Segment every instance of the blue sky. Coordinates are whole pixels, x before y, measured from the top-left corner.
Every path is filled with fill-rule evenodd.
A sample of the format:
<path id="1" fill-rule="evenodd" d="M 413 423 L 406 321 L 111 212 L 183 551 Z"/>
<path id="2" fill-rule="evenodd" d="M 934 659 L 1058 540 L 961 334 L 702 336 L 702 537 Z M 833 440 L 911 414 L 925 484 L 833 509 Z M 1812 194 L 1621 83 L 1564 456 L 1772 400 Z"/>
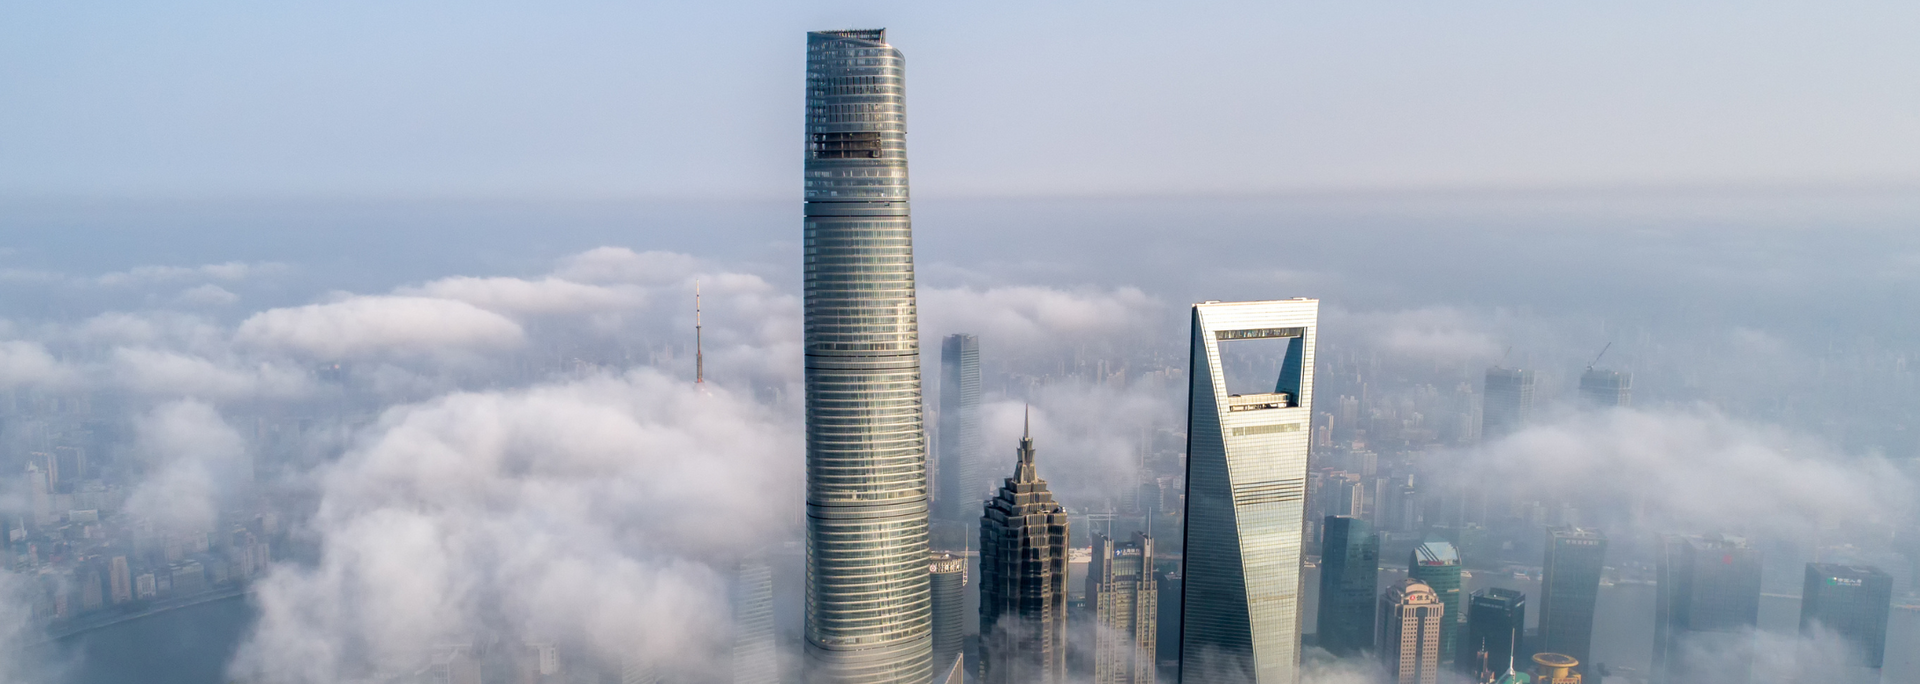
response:
<path id="1" fill-rule="evenodd" d="M 1920 4 L 1891 2 L 1748 2 L 1160 3 L 551 3 L 330 2 L 0 3 L 0 197 L 389 198 L 787 198 L 797 192 L 803 32 L 817 27 L 884 26 L 907 55 L 915 192 L 921 196 L 1192 195 L 1371 189 L 1723 186 L 1920 187 Z"/>

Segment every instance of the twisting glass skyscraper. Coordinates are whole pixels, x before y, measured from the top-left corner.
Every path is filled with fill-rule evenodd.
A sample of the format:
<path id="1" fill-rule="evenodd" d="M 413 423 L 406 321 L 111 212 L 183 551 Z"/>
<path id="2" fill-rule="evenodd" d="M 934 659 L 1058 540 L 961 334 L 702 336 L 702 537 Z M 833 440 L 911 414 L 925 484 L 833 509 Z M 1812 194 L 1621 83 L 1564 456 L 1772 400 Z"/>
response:
<path id="1" fill-rule="evenodd" d="M 906 161 L 903 55 L 885 42 L 884 29 L 810 32 L 808 38 L 804 229 L 804 276 L 808 572 L 805 632 L 809 681 L 925 683 L 931 675 L 930 602 L 928 564 L 928 499 Z"/>

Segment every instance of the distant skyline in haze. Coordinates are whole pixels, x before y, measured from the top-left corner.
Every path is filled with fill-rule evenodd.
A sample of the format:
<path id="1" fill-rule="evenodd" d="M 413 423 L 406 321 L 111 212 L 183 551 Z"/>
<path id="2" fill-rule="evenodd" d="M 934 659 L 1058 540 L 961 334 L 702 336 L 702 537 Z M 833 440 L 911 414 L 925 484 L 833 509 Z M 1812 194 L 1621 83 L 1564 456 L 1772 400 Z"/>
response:
<path id="1" fill-rule="evenodd" d="M 1656 2 L 1310 6 L 1244 2 L 1172 6 L 1096 3 L 926 5 L 901 3 L 543 4 L 420 2 L 266 6 L 184 1 L 112 6 L 14 5 L 0 27 L 0 198 L 797 198 L 800 34 L 824 26 L 886 27 L 894 43 L 910 46 L 916 187 L 922 197 L 1253 194 L 1357 189 L 1762 187 L 1920 188 L 1920 11 L 1901 3 Z"/>

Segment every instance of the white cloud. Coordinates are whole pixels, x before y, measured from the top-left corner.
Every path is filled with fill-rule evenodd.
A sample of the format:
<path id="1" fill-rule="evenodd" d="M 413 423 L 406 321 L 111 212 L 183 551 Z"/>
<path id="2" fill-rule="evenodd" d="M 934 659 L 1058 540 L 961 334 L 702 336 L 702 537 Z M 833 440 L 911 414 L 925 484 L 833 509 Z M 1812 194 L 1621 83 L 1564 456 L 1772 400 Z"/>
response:
<path id="1" fill-rule="evenodd" d="M 12 340 L 0 342 L 0 387 L 29 385 L 44 386 L 64 386 L 72 383 L 79 378 L 76 371 L 53 357 L 42 344 L 36 342 Z"/>
<path id="2" fill-rule="evenodd" d="M 599 247 L 563 260 L 554 275 L 564 279 L 590 283 L 615 283 L 660 284 L 676 283 L 693 277 L 700 268 L 699 261 L 690 255 L 659 251 L 636 252 L 625 247 Z"/>
<path id="3" fill-rule="evenodd" d="M 125 508 L 129 513 L 146 518 L 165 530 L 198 531 L 210 529 L 223 502 L 231 501 L 251 479 L 245 440 L 209 405 L 195 401 L 179 401 L 163 404 L 135 420 L 137 453 L 147 462 L 148 477 L 130 495 Z"/>
<path id="4" fill-rule="evenodd" d="M 281 565 L 257 587 L 262 618 L 234 664 L 234 676 L 286 682 L 330 682 L 413 667 L 429 646 L 484 634 L 552 640 L 575 646 L 604 667 L 633 652 L 669 672 L 710 679 L 728 614 L 718 566 L 773 539 L 792 535 L 802 502 L 798 416 L 775 413 L 723 388 L 699 388 L 648 369 L 618 377 L 602 376 L 509 392 L 461 393 L 389 411 L 350 452 L 318 475 L 323 498 L 312 526 L 325 552 L 314 567 Z"/>
<path id="5" fill-rule="evenodd" d="M 1163 310 L 1161 303 L 1135 288 L 1129 287 L 1103 291 L 1089 288 L 1071 291 L 1039 286 L 1013 286 L 981 290 L 969 288 L 946 289 L 926 288 L 919 291 L 919 310 L 923 319 L 922 333 L 927 340 L 959 331 L 979 335 L 983 344 L 1005 349 L 1062 343 L 1060 338 L 1083 338 L 1138 330 L 1152 323 L 1153 317 Z"/>
<path id="6" fill-rule="evenodd" d="M 124 271 L 105 274 L 95 279 L 99 284 L 107 286 L 135 285 L 145 283 L 168 282 L 186 280 L 213 280 L 238 281 L 253 276 L 286 271 L 287 267 L 283 264 L 268 262 L 251 263 L 236 261 L 192 267 L 162 266 L 142 266 Z"/>
<path id="7" fill-rule="evenodd" d="M 1779 428 L 1740 421 L 1703 406 L 1689 410 L 1646 411 L 1621 409 L 1564 415 L 1455 457 L 1462 467 L 1443 471 L 1476 481 L 1500 481 L 1513 491 L 1531 492 L 1546 500 L 1571 502 L 1584 511 L 1637 511 L 1635 518 L 1609 521 L 1653 531 L 1714 531 L 1780 534 L 1804 533 L 1847 520 L 1897 522 L 1907 520 L 1916 507 L 1916 484 L 1884 457 L 1844 455 L 1820 441 Z"/>
<path id="8" fill-rule="evenodd" d="M 1502 348 L 1493 335 L 1465 311 L 1448 306 L 1408 310 L 1360 313 L 1329 310 L 1324 325 L 1347 328 L 1340 332 L 1394 355 L 1424 360 L 1451 361 L 1467 361 L 1494 358 L 1500 354 Z"/>
<path id="9" fill-rule="evenodd" d="M 229 367 L 205 358 L 163 349 L 125 347 L 114 349 L 109 366 L 108 382 L 134 392 L 147 395 L 228 399 L 248 397 L 298 397 L 311 388 L 305 372 L 269 362 L 256 362 L 250 367 Z"/>
<path id="10" fill-rule="evenodd" d="M 1039 471 L 1061 497 L 1076 506 L 1103 507 L 1108 503 L 1125 507 L 1141 482 L 1141 458 L 1155 428 L 1183 417 L 1173 400 L 1177 393 L 1148 383 L 1139 383 L 1123 388 L 1107 384 L 1063 383 L 1036 388 L 1030 411 Z M 1012 475 L 1013 453 L 1025 424 L 1026 404 L 1011 400 L 992 402 L 983 407 L 984 469 L 994 480 Z"/>
<path id="11" fill-rule="evenodd" d="M 453 277 L 430 282 L 424 285 L 396 290 L 395 295 L 430 297 L 460 301 L 488 310 L 509 315 L 545 315 L 593 313 L 632 308 L 643 304 L 646 298 L 644 291 L 631 287 L 612 287 L 586 284 L 551 277 L 536 281 L 505 277 Z"/>
<path id="12" fill-rule="evenodd" d="M 458 351 L 488 351 L 516 347 L 524 341 L 521 326 L 506 318 L 464 302 L 423 297 L 387 296 L 362 296 L 331 303 L 268 310 L 251 316 L 239 326 L 234 339 L 244 345 L 280 348 L 327 359 L 389 354 L 422 355 Z"/>
<path id="13" fill-rule="evenodd" d="M 238 301 L 239 296 L 217 285 L 208 283 L 182 291 L 175 299 L 176 304 L 188 306 L 223 306 L 230 305 Z"/>

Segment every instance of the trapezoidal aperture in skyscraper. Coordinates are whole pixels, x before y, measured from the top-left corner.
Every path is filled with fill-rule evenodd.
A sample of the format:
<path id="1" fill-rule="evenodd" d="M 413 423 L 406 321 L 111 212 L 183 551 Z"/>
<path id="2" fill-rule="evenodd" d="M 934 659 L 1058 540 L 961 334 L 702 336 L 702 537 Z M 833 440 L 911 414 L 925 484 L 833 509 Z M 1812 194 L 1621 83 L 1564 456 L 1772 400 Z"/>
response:
<path id="1" fill-rule="evenodd" d="M 1301 570 L 1317 300 L 1289 300 L 1198 304 L 1193 307 L 1188 442 L 1187 508 L 1180 649 L 1182 682 L 1242 681 L 1263 684 L 1292 684 L 1299 679 Z M 1268 356 L 1225 354 L 1236 346 L 1272 347 Z M 1233 381 L 1250 377 L 1256 383 L 1243 388 Z"/>

